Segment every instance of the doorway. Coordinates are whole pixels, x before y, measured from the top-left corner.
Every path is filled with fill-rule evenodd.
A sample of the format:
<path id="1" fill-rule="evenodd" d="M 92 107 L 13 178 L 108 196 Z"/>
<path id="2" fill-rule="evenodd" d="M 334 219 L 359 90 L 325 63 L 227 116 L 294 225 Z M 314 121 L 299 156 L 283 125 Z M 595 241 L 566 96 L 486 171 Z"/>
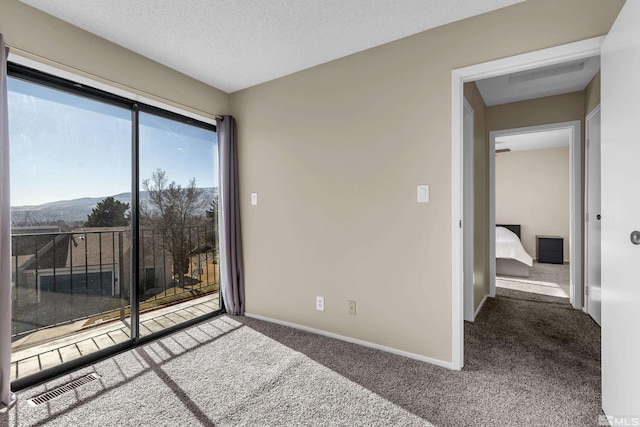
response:
<path id="1" fill-rule="evenodd" d="M 571 305 L 578 310 L 582 308 L 581 292 L 582 274 L 582 267 L 580 238 L 581 232 L 581 175 L 582 171 L 580 146 L 581 142 L 581 123 L 579 120 L 567 122 L 490 132 L 490 153 L 495 153 L 496 139 L 501 137 L 553 131 L 567 131 L 569 135 L 569 185 L 570 189 L 569 204 L 569 276 L 569 297 Z M 490 156 L 489 215 L 490 221 L 489 230 L 491 237 L 496 235 L 496 177 L 495 156 Z M 490 296 L 495 297 L 496 293 L 496 271 L 494 262 L 496 255 L 495 239 L 490 239 L 489 256 L 490 262 Z"/>
<path id="2" fill-rule="evenodd" d="M 460 370 L 464 365 L 464 274 L 463 249 L 459 245 L 464 245 L 462 237 L 464 233 L 460 222 L 463 217 L 464 202 L 463 171 L 464 146 L 463 141 L 463 84 L 468 82 L 541 67 L 548 66 L 599 55 L 604 36 L 565 45 L 471 66 L 452 71 L 452 243 L 452 368 Z M 574 233 L 574 250 L 581 246 L 581 232 Z M 573 254 L 582 253 L 578 249 Z M 575 265 L 581 264 L 580 259 Z"/>

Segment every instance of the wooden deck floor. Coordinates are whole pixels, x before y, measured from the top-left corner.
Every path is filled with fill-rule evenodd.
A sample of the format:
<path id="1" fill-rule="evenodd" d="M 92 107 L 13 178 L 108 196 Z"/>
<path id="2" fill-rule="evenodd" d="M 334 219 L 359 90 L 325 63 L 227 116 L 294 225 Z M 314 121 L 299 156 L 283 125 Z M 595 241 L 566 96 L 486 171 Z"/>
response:
<path id="1" fill-rule="evenodd" d="M 80 330 L 58 338 L 54 338 L 36 345 L 16 349 L 12 352 L 11 371 L 11 381 L 78 358 L 126 341 L 130 338 L 129 318 L 125 318 L 124 322 L 119 320 L 85 330 Z M 145 336 L 212 312 L 219 308 L 219 294 L 215 293 L 163 308 L 140 314 L 140 335 Z M 63 326 L 73 332 L 74 324 Z M 55 336 L 54 328 L 50 332 Z"/>

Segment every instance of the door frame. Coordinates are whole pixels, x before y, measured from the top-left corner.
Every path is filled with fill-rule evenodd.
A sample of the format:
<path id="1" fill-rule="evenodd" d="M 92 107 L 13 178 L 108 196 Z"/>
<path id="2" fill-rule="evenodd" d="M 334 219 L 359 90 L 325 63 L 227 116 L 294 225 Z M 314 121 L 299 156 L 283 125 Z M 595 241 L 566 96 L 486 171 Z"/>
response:
<path id="1" fill-rule="evenodd" d="M 464 302 L 462 244 L 462 233 L 460 222 L 462 218 L 464 201 L 463 180 L 463 105 L 463 84 L 467 82 L 536 68 L 599 55 L 605 36 L 589 39 L 505 58 L 452 70 L 452 143 L 451 147 L 452 163 L 451 190 L 452 273 L 452 360 L 451 365 L 453 369 L 460 370 L 464 365 Z"/>
<path id="2" fill-rule="evenodd" d="M 464 320 L 469 321 L 474 321 L 475 317 L 475 311 L 474 248 L 474 185 L 475 181 L 474 176 L 474 110 L 466 98 L 463 98 L 464 120 L 464 126 L 463 143 L 465 147 L 463 151 L 464 157 L 463 179 L 464 197 L 462 229 L 463 231 L 463 253 L 464 273 L 463 273 L 465 309 Z"/>
<path id="3" fill-rule="evenodd" d="M 588 285 L 587 281 L 588 277 L 588 259 L 589 237 L 587 218 L 588 210 L 589 179 L 588 178 L 590 172 L 589 163 L 589 123 L 595 115 L 601 112 L 601 105 L 599 104 L 585 116 L 585 145 L 584 168 L 584 203 L 583 218 L 585 223 L 584 232 L 584 247 L 583 272 L 585 292 L 583 311 L 589 315 L 589 304 L 587 295 L 588 291 L 587 289 Z"/>
<path id="4" fill-rule="evenodd" d="M 582 264 L 581 235 L 582 229 L 581 184 L 582 180 L 581 135 L 581 129 L 582 125 L 580 119 L 575 121 L 561 122 L 542 125 L 494 131 L 490 131 L 489 153 L 495 153 L 495 141 L 497 137 L 511 135 L 531 133 L 551 130 L 572 129 L 572 135 L 569 148 L 570 198 L 569 207 L 570 222 L 569 229 L 570 289 L 570 302 L 575 309 L 582 309 L 581 295 L 579 291 L 582 280 Z M 490 180 L 489 193 L 489 230 L 490 236 L 495 236 L 496 216 L 495 156 L 491 156 L 489 175 Z M 495 263 L 491 261 L 495 259 L 495 239 L 490 239 L 489 257 L 490 263 L 490 297 L 496 297 L 496 278 Z"/>

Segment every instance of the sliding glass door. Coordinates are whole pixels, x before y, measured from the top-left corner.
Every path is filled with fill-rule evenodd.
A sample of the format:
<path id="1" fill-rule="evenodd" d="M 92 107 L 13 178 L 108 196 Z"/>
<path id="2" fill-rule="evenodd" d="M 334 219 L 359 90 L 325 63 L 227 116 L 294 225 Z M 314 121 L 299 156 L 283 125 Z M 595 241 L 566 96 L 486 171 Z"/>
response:
<path id="1" fill-rule="evenodd" d="M 8 99 L 11 158 L 12 264 L 12 378 L 15 390 L 90 360 L 130 346 L 190 322 L 220 312 L 218 230 L 218 165 L 215 126 L 22 67 L 9 65 Z"/>

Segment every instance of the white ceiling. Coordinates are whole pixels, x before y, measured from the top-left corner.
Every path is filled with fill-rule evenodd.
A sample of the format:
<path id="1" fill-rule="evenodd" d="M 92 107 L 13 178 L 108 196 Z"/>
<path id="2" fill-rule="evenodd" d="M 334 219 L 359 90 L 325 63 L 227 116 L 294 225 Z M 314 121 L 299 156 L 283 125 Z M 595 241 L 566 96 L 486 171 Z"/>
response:
<path id="1" fill-rule="evenodd" d="M 232 92 L 248 87 L 442 25 L 520 2 L 524 0 L 269 0 L 136 0 L 22 0 L 23 2 L 140 54 L 227 92 Z"/>
<path id="2" fill-rule="evenodd" d="M 487 106 L 491 106 L 530 99 L 567 93 L 584 90 L 600 68 L 600 57 L 593 57 L 566 63 L 514 73 L 476 81 L 477 86 Z"/>
<path id="3" fill-rule="evenodd" d="M 569 147 L 573 131 L 570 127 L 563 129 L 559 129 L 535 132 L 530 133 L 518 134 L 496 137 L 495 142 L 495 146 L 496 150 L 505 149 L 509 149 L 512 151 L 518 151 L 549 148 L 565 147 Z"/>

